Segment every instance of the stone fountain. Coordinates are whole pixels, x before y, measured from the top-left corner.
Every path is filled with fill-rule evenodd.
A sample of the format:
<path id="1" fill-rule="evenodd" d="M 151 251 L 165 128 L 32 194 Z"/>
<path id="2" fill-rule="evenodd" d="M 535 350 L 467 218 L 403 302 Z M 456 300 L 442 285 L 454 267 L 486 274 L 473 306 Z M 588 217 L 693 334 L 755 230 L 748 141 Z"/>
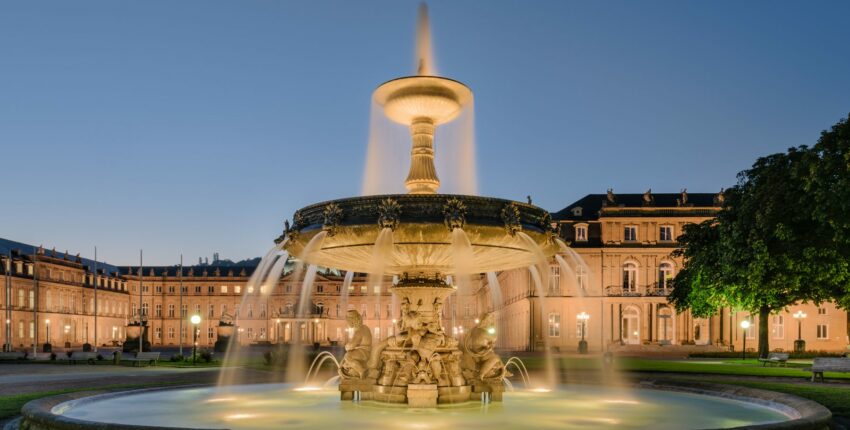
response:
<path id="1" fill-rule="evenodd" d="M 447 279 L 536 265 L 556 252 L 556 232 L 548 212 L 530 204 L 486 197 L 437 194 L 440 184 L 434 162 L 434 138 L 436 126 L 453 121 L 473 99 L 472 91 L 462 83 L 448 78 L 430 75 L 427 55 L 419 59 L 418 75 L 389 80 L 375 90 L 373 98 L 389 119 L 409 127 L 412 141 L 409 173 L 405 182 L 408 194 L 358 197 L 318 203 L 298 210 L 278 241 L 288 253 L 309 264 L 383 276 L 396 275 L 400 281 L 390 289 L 402 305 L 394 335 L 374 344 L 357 311 L 349 311 L 348 319 L 353 333 L 341 364 L 339 389 L 343 400 L 369 399 L 391 403 L 405 403 L 414 407 L 432 407 L 438 404 L 467 401 L 476 396 L 486 401 L 500 400 L 506 371 L 500 358 L 493 352 L 496 336 L 492 315 L 484 315 L 462 342 L 446 334 L 441 319 L 443 302 L 457 289 Z M 388 234 L 391 238 L 387 251 L 379 251 Z"/>

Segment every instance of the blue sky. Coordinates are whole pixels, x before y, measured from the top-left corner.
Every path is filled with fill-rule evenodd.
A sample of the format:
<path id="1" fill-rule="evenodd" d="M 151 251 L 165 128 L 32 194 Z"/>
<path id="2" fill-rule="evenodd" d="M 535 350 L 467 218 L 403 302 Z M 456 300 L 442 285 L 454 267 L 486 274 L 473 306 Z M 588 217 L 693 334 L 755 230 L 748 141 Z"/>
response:
<path id="1" fill-rule="evenodd" d="M 205 1 L 60 1 L 4 2 L 0 16 L 0 154 L 1 164 L 0 237 L 91 255 L 94 246 L 113 264 L 135 264 L 142 247 L 148 264 L 174 264 L 182 251 L 188 263 L 218 251 L 223 258 L 240 259 L 262 255 L 294 210 L 313 202 L 359 194 L 366 149 L 371 91 L 381 82 L 413 72 L 416 1 Z M 716 193 L 759 156 L 815 141 L 819 133 L 850 112 L 849 2 L 685 1 L 576 2 L 560 1 L 433 1 L 429 3 L 437 64 L 441 74 L 466 82 L 475 92 L 479 187 L 482 194 L 521 200 L 531 193 L 535 203 L 554 212 L 587 193 L 618 192 L 677 192 L 682 188 Z"/>

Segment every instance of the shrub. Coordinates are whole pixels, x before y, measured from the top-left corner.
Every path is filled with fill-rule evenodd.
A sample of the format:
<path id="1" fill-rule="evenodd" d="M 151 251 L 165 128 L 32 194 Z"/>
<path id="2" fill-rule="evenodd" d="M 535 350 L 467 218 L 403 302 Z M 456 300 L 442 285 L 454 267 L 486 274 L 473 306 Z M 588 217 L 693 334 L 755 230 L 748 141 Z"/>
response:
<path id="1" fill-rule="evenodd" d="M 808 359 L 818 357 L 843 357 L 843 352 L 838 352 L 815 350 L 811 350 L 800 353 L 788 351 L 789 355 L 789 359 Z M 689 358 L 741 358 L 742 352 L 722 351 L 720 352 L 696 352 L 689 354 Z M 751 354 L 750 350 L 748 347 L 748 354 Z M 749 358 L 755 358 L 755 356 L 749 356 Z"/>
<path id="2" fill-rule="evenodd" d="M 51 361 L 55 361 L 57 357 L 57 355 L 56 354 L 51 352 L 50 355 L 50 359 Z"/>
<path id="3" fill-rule="evenodd" d="M 208 350 L 203 350 L 198 353 L 198 355 L 200 360 L 206 363 L 210 363 L 212 361 L 213 353 Z"/>
<path id="4" fill-rule="evenodd" d="M 101 354 L 97 354 L 96 358 L 98 362 L 99 361 L 103 361 L 104 359 L 104 358 Z"/>
<path id="5" fill-rule="evenodd" d="M 170 361 L 173 362 L 177 362 L 182 361 L 184 360 L 184 356 L 180 354 L 175 354 L 170 357 Z"/>

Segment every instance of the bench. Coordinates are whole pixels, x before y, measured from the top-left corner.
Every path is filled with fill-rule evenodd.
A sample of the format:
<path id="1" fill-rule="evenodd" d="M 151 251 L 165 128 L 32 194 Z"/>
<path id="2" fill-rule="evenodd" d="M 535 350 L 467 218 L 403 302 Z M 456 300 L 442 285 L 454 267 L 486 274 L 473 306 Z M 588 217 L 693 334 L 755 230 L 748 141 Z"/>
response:
<path id="1" fill-rule="evenodd" d="M 22 352 L 0 352 L 0 361 L 4 361 L 21 360 L 25 358 L 26 354 Z"/>
<path id="2" fill-rule="evenodd" d="M 787 366 L 787 361 L 790 355 L 789 353 L 775 352 L 770 352 L 767 358 L 759 358 L 758 361 L 762 363 L 764 368 L 768 364 L 779 366 Z"/>
<path id="3" fill-rule="evenodd" d="M 812 382 L 816 382 L 816 378 L 819 374 L 822 383 L 824 380 L 824 372 L 850 373 L 850 359 L 846 358 L 818 357 L 814 359 L 811 369 L 812 375 Z"/>
<path id="4" fill-rule="evenodd" d="M 94 364 L 97 359 L 97 353 L 93 352 L 88 352 L 74 351 L 71 355 L 67 360 L 69 364 L 76 364 L 76 362 L 84 362 Z"/>
<path id="5" fill-rule="evenodd" d="M 137 352 L 134 357 L 130 358 L 122 358 L 122 361 L 127 361 L 131 362 L 134 366 L 139 365 L 139 367 L 142 363 L 146 363 L 149 365 L 156 365 L 158 361 L 160 354 L 159 352 Z"/>

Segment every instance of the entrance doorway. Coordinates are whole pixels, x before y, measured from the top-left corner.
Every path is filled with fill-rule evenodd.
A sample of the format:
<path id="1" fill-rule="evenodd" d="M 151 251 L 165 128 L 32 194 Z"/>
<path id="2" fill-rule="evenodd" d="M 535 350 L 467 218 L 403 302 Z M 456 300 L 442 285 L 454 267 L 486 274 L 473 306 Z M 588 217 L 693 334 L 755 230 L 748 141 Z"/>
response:
<path id="1" fill-rule="evenodd" d="M 636 345 L 640 343 L 640 326 L 639 311 L 634 307 L 628 307 L 623 311 L 622 318 L 622 339 L 623 343 L 631 345 Z"/>

